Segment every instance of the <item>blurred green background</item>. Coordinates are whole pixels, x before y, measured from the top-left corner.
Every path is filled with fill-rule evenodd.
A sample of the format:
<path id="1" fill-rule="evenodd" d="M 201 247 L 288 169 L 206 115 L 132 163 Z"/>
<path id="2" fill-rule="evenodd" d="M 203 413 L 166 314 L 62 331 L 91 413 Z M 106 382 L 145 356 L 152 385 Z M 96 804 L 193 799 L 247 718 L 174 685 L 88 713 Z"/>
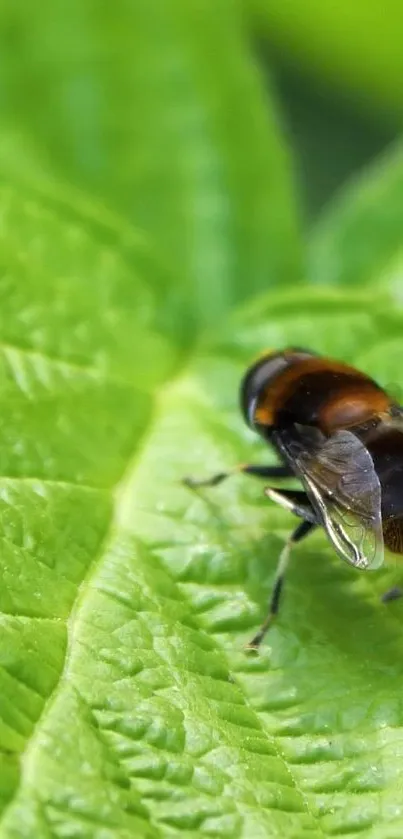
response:
<path id="1" fill-rule="evenodd" d="M 400 134 L 403 111 L 402 6 L 397 2 L 322 3 L 318 0 L 291 0 L 287 3 L 263 0 L 202 0 L 186 5 L 176 0 L 118 2 L 114 8 L 105 3 L 42 0 L 41 4 L 5 3 L 0 13 L 0 110 L 4 132 L 11 131 L 11 143 L 2 142 L 4 167 L 63 179 L 125 216 L 139 228 L 151 233 L 163 262 L 177 270 L 176 257 L 181 253 L 184 285 L 191 280 L 203 321 L 226 309 L 226 286 L 231 284 L 236 299 L 244 297 L 239 287 L 249 285 L 249 293 L 302 274 L 288 240 L 293 205 L 297 204 L 305 231 L 348 177 L 361 170 Z M 233 217 L 234 232 L 245 239 L 244 256 L 251 266 L 248 278 L 240 257 L 233 266 L 221 243 L 226 236 L 225 201 Z M 192 216 L 203 191 L 212 205 L 198 225 L 193 223 Z M 266 266 L 259 252 L 258 225 L 268 228 Z M 279 153 L 284 167 L 284 143 L 288 143 L 288 175 L 277 174 Z M 271 224 L 269 204 L 275 205 L 278 218 L 288 213 L 288 222 Z M 231 205 L 233 187 L 246 212 Z M 203 276 L 213 271 L 221 279 L 214 286 Z M 263 115 L 261 95 L 266 88 L 267 117 Z M 198 255 L 202 248 L 211 252 L 209 260 Z M 181 306 L 181 291 L 172 306 Z M 249 202 L 252 214 L 248 223 L 246 210 Z M 216 240 L 211 230 L 216 215 Z M 290 254 L 286 265 L 284 242 Z"/>
<path id="2" fill-rule="evenodd" d="M 403 11 L 401 3 L 390 0 L 386 3 L 360 2 L 322 3 L 318 0 L 291 0 L 285 3 L 265 0 L 246 0 L 246 8 L 251 17 L 258 46 L 258 54 L 263 64 L 271 66 L 284 116 L 288 139 L 294 151 L 303 207 L 308 219 L 314 218 L 340 185 L 350 176 L 361 169 L 401 132 L 403 116 L 403 54 L 401 46 L 403 33 Z"/>
<path id="3" fill-rule="evenodd" d="M 281 104 L 286 135 L 295 155 L 295 171 L 300 193 L 301 206 L 307 223 L 314 221 L 322 209 L 344 182 L 371 162 L 399 133 L 399 126 L 381 112 L 376 101 L 372 101 L 372 108 L 360 106 L 360 96 L 347 85 L 332 85 L 324 78 L 318 74 L 312 78 L 308 74 L 305 60 L 293 66 L 287 65 L 284 54 L 272 58 L 274 76 L 278 97 Z M 267 45 L 263 45 L 257 52 L 263 68 L 270 59 Z"/>

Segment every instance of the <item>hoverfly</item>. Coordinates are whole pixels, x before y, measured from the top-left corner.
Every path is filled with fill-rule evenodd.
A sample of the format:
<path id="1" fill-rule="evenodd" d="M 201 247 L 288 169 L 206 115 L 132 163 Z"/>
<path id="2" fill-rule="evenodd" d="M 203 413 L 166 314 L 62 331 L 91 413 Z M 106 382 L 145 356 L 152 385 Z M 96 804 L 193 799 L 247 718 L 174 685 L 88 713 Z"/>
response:
<path id="1" fill-rule="evenodd" d="M 337 553 L 350 564 L 363 570 L 379 568 L 384 558 L 384 545 L 393 553 L 403 553 L 403 409 L 369 376 L 348 365 L 299 348 L 288 348 L 261 356 L 247 371 L 240 386 L 241 409 L 245 420 L 277 453 L 281 464 L 272 466 L 243 464 L 228 472 L 217 474 L 206 480 L 185 479 L 186 485 L 192 487 L 217 485 L 236 471 L 269 480 L 296 477 L 301 481 L 302 489 L 272 488 L 264 489 L 267 496 L 302 520 L 290 535 L 281 553 L 266 618 L 247 648 L 257 649 L 278 612 L 291 549 L 317 527 L 322 527 Z M 392 589 L 383 599 L 392 599 L 401 595 L 400 589 Z"/>

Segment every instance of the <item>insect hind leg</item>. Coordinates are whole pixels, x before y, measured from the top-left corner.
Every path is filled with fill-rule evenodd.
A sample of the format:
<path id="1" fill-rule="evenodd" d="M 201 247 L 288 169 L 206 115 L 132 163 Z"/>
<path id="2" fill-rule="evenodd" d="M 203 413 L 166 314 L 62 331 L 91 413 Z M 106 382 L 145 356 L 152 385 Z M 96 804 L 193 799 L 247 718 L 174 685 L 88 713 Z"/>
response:
<path id="1" fill-rule="evenodd" d="M 381 597 L 381 601 L 385 603 L 394 600 L 400 599 L 403 595 L 403 588 L 395 586 L 390 589 L 384 593 Z"/>
<path id="2" fill-rule="evenodd" d="M 290 558 L 292 547 L 301 540 L 316 527 L 316 523 L 305 520 L 300 523 L 290 536 L 283 548 L 280 554 L 273 587 L 268 606 L 267 614 L 258 631 L 252 639 L 246 646 L 246 650 L 257 651 L 267 632 L 272 624 L 278 613 L 283 590 L 285 577 Z"/>
<path id="3" fill-rule="evenodd" d="M 319 525 L 320 521 L 306 493 L 302 490 L 279 489 L 275 488 L 267 487 L 264 492 L 271 500 L 288 510 L 300 518 L 313 524 Z"/>

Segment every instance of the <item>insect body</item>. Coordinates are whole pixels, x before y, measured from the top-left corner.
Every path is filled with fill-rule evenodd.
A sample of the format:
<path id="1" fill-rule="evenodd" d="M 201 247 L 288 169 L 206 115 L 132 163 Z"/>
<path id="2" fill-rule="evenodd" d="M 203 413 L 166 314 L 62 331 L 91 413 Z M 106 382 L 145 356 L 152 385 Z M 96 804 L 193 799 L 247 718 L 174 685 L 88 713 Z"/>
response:
<path id="1" fill-rule="evenodd" d="M 268 353 L 249 368 L 243 379 L 240 390 L 241 408 L 246 421 L 278 454 L 281 463 L 276 466 L 242 465 L 233 470 L 267 479 L 297 477 L 303 486 L 300 490 L 266 488 L 265 492 L 274 501 L 284 506 L 300 518 L 301 522 L 291 534 L 281 553 L 267 617 L 248 647 L 257 649 L 278 610 L 291 547 L 318 526 L 323 528 L 337 553 L 350 564 L 362 569 L 376 569 L 383 563 L 385 545 L 393 553 L 403 553 L 403 409 L 371 378 L 346 364 L 321 357 L 307 350 L 290 348 L 280 352 Z M 232 473 L 219 473 L 206 481 L 186 480 L 187 485 L 194 487 L 218 484 Z M 388 597 L 398 596 L 395 588 Z"/>

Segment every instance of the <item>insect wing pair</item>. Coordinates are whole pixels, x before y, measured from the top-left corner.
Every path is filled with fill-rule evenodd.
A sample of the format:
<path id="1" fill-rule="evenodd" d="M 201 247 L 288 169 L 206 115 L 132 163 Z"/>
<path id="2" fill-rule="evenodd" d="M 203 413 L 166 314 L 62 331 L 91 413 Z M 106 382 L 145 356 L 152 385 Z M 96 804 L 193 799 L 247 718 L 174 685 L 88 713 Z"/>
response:
<path id="1" fill-rule="evenodd" d="M 323 526 L 337 553 L 351 564 L 362 569 L 376 569 L 383 563 L 384 553 L 381 508 L 381 486 L 370 454 L 364 445 L 352 431 L 340 430 L 327 439 L 318 429 L 296 424 L 289 429 L 274 431 L 274 442 L 287 461 L 292 464 L 306 491 L 318 519 L 318 524 Z"/>

